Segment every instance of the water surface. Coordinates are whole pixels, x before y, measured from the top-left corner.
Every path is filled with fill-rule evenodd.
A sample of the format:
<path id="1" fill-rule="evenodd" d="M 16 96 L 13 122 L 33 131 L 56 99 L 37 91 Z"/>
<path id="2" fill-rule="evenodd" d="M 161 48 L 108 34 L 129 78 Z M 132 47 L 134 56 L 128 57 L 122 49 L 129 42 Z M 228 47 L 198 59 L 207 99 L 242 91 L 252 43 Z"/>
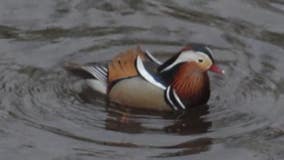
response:
<path id="1" fill-rule="evenodd" d="M 0 159 L 58 160 L 113 159 L 122 160 L 163 159 L 244 160 L 284 160 L 284 63 L 284 3 L 280 0 L 216 0 L 212 1 L 198 0 L 139 0 L 135 1 L 125 0 L 110 1 L 106 0 L 97 1 L 89 0 L 42 0 L 34 1 L 2 0 L 0 7 L 0 153 Z M 192 42 L 202 43 L 209 46 L 214 50 L 217 61 L 228 72 L 224 77 L 210 74 L 211 79 L 212 95 L 207 105 L 183 114 L 160 114 L 143 111 L 128 111 L 108 103 L 101 97 L 94 97 L 88 89 L 81 89 L 77 78 L 65 72 L 62 67 L 64 62 L 71 61 L 82 63 L 107 60 L 128 48 L 140 45 L 162 60 L 172 55 L 184 45 Z M 128 122 L 124 123 L 127 115 Z"/>

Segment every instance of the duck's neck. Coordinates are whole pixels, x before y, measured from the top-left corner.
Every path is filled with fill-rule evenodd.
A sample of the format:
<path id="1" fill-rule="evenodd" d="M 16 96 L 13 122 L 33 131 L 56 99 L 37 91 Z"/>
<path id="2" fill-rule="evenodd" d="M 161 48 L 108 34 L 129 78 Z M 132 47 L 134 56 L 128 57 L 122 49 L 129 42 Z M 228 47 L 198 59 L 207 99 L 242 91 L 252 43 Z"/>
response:
<path id="1" fill-rule="evenodd" d="M 172 85 L 177 94 L 186 106 L 194 106 L 204 104 L 208 101 L 210 94 L 209 78 L 207 72 L 202 70 L 195 62 L 191 62 L 187 63 L 184 63 L 179 65 L 175 72 L 173 72 L 172 79 L 170 85 Z"/>

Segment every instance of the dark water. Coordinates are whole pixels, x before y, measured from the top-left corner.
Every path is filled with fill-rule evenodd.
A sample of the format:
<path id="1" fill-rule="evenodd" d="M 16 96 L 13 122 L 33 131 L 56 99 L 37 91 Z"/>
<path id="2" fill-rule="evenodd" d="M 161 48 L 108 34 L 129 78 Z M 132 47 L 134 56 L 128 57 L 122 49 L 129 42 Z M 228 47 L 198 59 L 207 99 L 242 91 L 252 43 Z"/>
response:
<path id="1" fill-rule="evenodd" d="M 0 11 L 0 133 L 0 160 L 73 160 L 98 159 L 135 160 L 154 159 L 229 160 L 280 160 L 284 159 L 284 48 L 284 2 L 280 0 L 216 0 L 212 1 L 198 0 L 118 0 L 114 1 L 104 0 L 1 0 Z M 184 45 L 191 42 L 197 42 L 207 44 L 214 50 L 216 58 L 227 73 L 224 77 L 211 74 L 212 88 L 213 92 L 208 105 L 192 111 L 183 115 L 150 113 L 137 111 L 127 112 L 117 107 L 106 104 L 103 98 L 91 98 L 89 90 L 80 90 L 77 78 L 65 72 L 61 66 L 67 61 L 74 61 L 82 63 L 93 61 L 101 61 L 109 59 L 117 53 L 138 44 L 152 51 L 154 55 L 163 59 L 170 56 Z M 128 115 L 128 124 L 122 121 Z"/>

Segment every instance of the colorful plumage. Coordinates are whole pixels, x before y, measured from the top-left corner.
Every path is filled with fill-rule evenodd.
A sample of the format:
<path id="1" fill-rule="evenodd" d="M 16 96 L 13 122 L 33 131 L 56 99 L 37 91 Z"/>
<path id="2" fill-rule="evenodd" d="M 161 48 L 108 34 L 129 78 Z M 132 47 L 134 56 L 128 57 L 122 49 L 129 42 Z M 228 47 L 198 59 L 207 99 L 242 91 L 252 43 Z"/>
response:
<path id="1" fill-rule="evenodd" d="M 112 101 L 128 107 L 164 111 L 178 111 L 185 110 L 189 108 L 204 104 L 208 101 L 210 94 L 210 89 L 209 78 L 207 72 L 209 70 L 223 75 L 224 71 L 217 67 L 213 58 L 212 51 L 206 46 L 198 44 L 191 44 L 182 49 L 175 55 L 164 63 L 162 63 L 154 57 L 147 51 L 143 51 L 140 47 L 134 49 L 130 49 L 125 52 L 121 53 L 115 57 L 107 64 L 94 63 L 83 65 L 68 63 L 64 66 L 67 70 L 78 73 L 86 79 L 86 82 L 92 89 L 105 95 Z"/>

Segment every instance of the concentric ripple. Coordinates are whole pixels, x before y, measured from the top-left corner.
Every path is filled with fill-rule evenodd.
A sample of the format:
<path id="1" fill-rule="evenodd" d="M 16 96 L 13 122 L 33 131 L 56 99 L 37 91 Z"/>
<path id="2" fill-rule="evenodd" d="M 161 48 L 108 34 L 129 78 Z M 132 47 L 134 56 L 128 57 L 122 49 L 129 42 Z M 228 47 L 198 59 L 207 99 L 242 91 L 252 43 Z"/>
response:
<path id="1" fill-rule="evenodd" d="M 278 0 L 263 1 L 259 0 L 237 1 L 218 0 L 214 1 L 182 1 L 139 0 L 134 2 L 125 0 L 109 1 L 56 0 L 36 2 L 19 2 L 15 0 L 4 0 L 0 7 L 0 132 L 0 159 L 121 159 L 242 159 L 263 160 L 284 158 L 283 151 L 284 145 L 283 137 L 284 129 L 283 116 L 284 92 L 283 21 L 283 3 Z M 111 103 L 85 86 L 83 81 L 63 69 L 64 62 L 69 61 L 83 63 L 108 60 L 116 54 L 130 47 L 140 46 L 149 50 L 162 61 L 171 56 L 184 45 L 192 42 L 204 43 L 212 48 L 217 62 L 227 73 L 223 76 L 210 73 L 212 91 L 210 100 L 207 105 L 192 109 L 186 113 L 158 113 L 149 111 L 131 110 Z"/>

